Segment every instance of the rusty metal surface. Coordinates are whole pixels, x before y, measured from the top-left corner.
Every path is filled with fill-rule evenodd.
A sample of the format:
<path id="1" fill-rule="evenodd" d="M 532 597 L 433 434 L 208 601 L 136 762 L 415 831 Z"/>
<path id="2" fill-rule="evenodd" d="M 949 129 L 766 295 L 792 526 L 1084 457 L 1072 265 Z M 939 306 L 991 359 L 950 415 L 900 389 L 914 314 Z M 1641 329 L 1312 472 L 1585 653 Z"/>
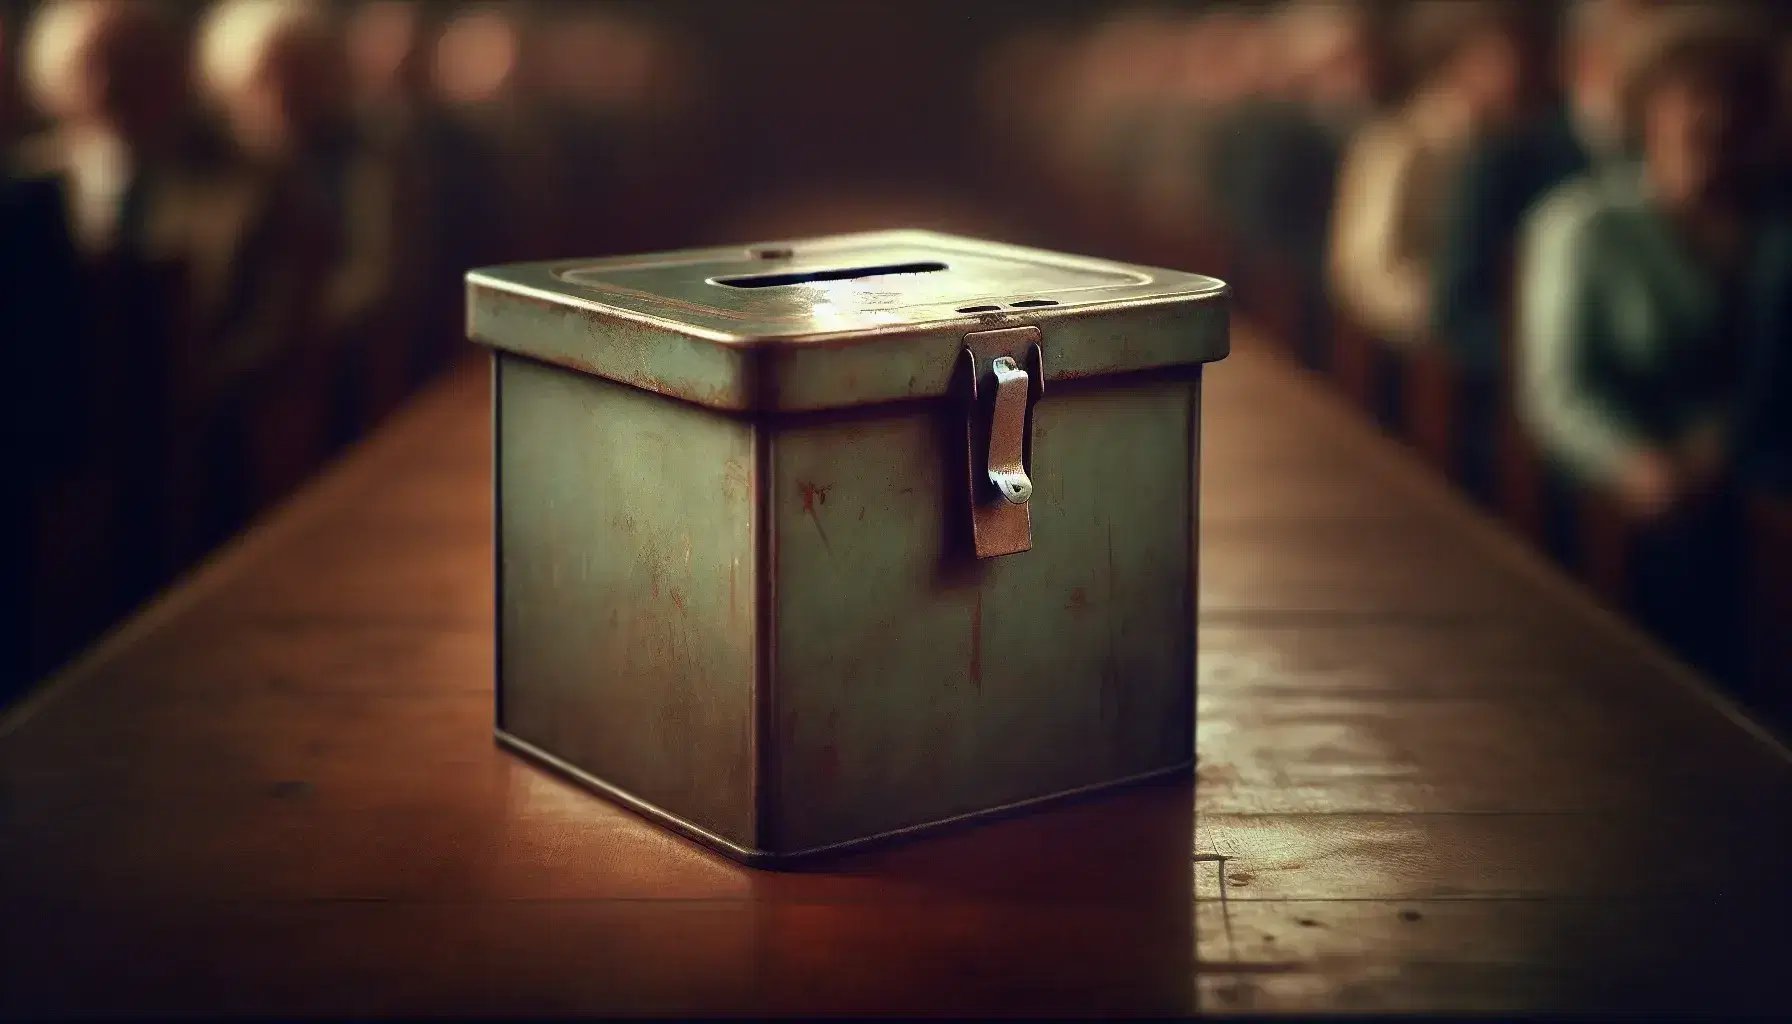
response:
<path id="1" fill-rule="evenodd" d="M 753 717 L 756 586 L 753 437 L 750 425 L 648 393 L 515 357 L 500 357 L 497 408 L 500 730 L 733 843 L 750 846 L 754 838 Z"/>
<path id="2" fill-rule="evenodd" d="M 960 510 L 963 410 L 951 404 L 801 420 L 772 430 L 532 361 L 503 356 L 498 387 L 500 735 L 508 746 L 743 860 L 761 862 L 1189 767 L 1193 762 L 1193 502 L 1199 383 L 1190 379 L 1070 386 L 1036 409 L 1033 439 L 1037 549 L 996 563 L 973 558 Z M 762 514 L 772 574 L 763 575 L 755 552 Z"/>
<path id="3" fill-rule="evenodd" d="M 574 263 L 533 263 L 478 270 L 468 274 L 469 335 L 485 344 L 726 411 L 798 412 L 945 396 L 952 390 L 960 339 L 967 333 L 1034 324 L 1052 333 L 1052 380 L 1192 365 L 1225 357 L 1227 344 L 1224 284 L 1210 277 L 907 230 Z M 774 274 L 771 287 L 741 287 L 723 282 Z M 903 270 L 854 278 L 827 275 L 853 268 Z M 757 259 L 761 249 L 776 250 L 778 259 Z"/>
<path id="4" fill-rule="evenodd" d="M 764 843 L 774 852 L 800 851 L 1185 765 L 1193 758 L 1193 478 L 1199 383 L 1172 380 L 1059 389 L 1036 409 L 1034 431 L 1034 550 L 1014 557 L 982 561 L 967 557 L 957 499 L 964 426 L 949 406 L 791 425 L 777 435 L 772 497 L 778 586 L 773 807 Z"/>
<path id="5" fill-rule="evenodd" d="M 745 861 L 797 855 L 1192 767 L 1199 365 L 1227 353 L 1225 286 L 1211 279 L 917 232 L 895 232 L 780 244 L 774 251 L 718 250 L 561 266 L 527 265 L 469 274 L 470 332 L 497 351 L 499 734 L 507 746 Z"/>

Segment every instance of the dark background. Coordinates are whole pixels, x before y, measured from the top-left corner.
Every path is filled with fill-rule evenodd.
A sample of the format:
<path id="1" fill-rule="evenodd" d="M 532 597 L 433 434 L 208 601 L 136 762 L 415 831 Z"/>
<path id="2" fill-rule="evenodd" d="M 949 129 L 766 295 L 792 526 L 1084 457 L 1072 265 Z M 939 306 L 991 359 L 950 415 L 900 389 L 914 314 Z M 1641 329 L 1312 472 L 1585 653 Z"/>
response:
<path id="1" fill-rule="evenodd" d="M 459 306 L 458 273 L 467 267 L 516 258 L 571 258 L 892 226 L 925 226 L 1204 272 L 1229 280 L 1247 329 L 1282 344 L 1316 373 L 1337 376 L 1326 355 L 1332 326 L 1321 289 L 1296 278 L 1319 263 L 1317 250 L 1279 261 L 1243 261 L 1218 223 L 1166 242 L 1165 225 L 1141 216 L 1124 180 L 1078 180 L 1050 162 L 1058 111 L 1021 109 L 989 104 L 991 61 L 1019 37 L 1033 33 L 1068 45 L 1032 67 L 1042 94 L 1062 84 L 1076 45 L 1118 15 L 1150 10 L 1190 19 L 1216 10 L 1263 11 L 1269 4 L 1119 3 L 1096 0 L 922 0 L 871 2 L 673 0 L 560 4 L 515 0 L 488 5 L 520 23 L 525 40 L 572 14 L 604 13 L 645 27 L 666 46 L 654 83 L 617 126 L 552 128 L 607 160 L 589 167 L 551 147 L 524 156 L 560 173 L 565 187 L 547 198 L 550 208 L 601 226 L 521 248 L 468 244 L 421 302 L 444 357 L 411 383 L 411 394 L 471 347 L 452 335 Z M 110 586 L 58 611 L 44 611 L 43 585 L 73 578 L 53 564 L 16 574 L 6 601 L 19 608 L 12 621 L 55 636 L 34 639 L 28 665 L 0 684 L 0 700 L 16 696 L 191 569 L 198 555 L 158 567 L 151 583 Z M 0 127 L 9 143 L 46 127 L 23 108 L 17 81 L 20 37 L 36 2 L 0 0 L 5 62 L 0 71 Z M 1395 97 L 1404 72 L 1390 56 L 1389 35 L 1403 23 L 1407 3 L 1366 2 L 1378 90 L 1384 101 Z M 474 169 L 463 175 L 472 191 L 435 211 L 436 224 L 454 227 L 481 204 L 499 228 L 515 219 L 501 188 Z M 481 5 L 424 0 L 424 46 L 442 23 Z M 308 458 L 310 473 L 380 423 L 373 414 Z M 1751 611 L 1783 635 L 1785 598 L 1751 589 Z M 1527 4 L 1542 57 L 1560 4 Z M 473 167 L 465 152 L 439 147 L 424 158 L 435 172 Z M 1291 184 L 1284 191 L 1325 215 L 1326 186 Z M 15 361 L 59 342 L 16 335 L 7 339 Z M 1530 68 L 1541 96 L 1551 92 L 1554 65 L 1545 58 Z M 206 9 L 199 3 L 163 4 L 190 27 Z M 45 549 L 29 523 L 14 530 L 20 550 Z M 238 532 L 269 510 L 265 503 L 232 523 Z M 98 540 L 62 537 L 59 549 L 91 548 Z M 1287 182 L 1323 181 L 1295 167 Z M 358 4 L 344 0 L 332 9 L 350 14 Z M 1073 89 L 1098 85 L 1087 77 L 1071 81 Z M 1123 103 L 1108 115 L 1122 121 L 1129 111 Z M 1780 22 L 1785 10 L 1763 4 Z M 1149 92 L 1128 102 L 1149 105 Z"/>

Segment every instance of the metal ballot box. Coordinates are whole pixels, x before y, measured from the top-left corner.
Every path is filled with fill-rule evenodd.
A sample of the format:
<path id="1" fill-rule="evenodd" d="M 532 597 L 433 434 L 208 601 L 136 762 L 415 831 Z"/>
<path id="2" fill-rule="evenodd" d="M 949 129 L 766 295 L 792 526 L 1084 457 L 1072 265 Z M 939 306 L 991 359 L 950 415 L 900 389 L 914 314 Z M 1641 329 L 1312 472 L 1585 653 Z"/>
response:
<path id="1" fill-rule="evenodd" d="M 511 265 L 468 274 L 469 335 L 493 350 L 498 741 L 736 859 L 760 865 L 1193 768 L 1198 446 L 1201 366 L 1228 354 L 1227 286 L 1212 278 L 910 230 L 613 259 Z"/>

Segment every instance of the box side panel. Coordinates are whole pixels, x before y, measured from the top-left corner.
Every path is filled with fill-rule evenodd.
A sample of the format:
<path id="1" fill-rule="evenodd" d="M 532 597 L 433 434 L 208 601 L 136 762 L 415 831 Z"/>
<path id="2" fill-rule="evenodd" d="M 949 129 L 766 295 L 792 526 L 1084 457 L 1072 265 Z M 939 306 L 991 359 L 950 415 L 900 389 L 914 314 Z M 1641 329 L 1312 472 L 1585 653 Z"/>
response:
<path id="1" fill-rule="evenodd" d="M 1186 613 L 1191 642 L 1188 658 L 1189 662 L 1191 703 L 1188 710 L 1190 733 L 1190 758 L 1199 762 L 1199 651 L 1201 647 L 1200 613 L 1201 547 L 1201 481 L 1202 423 L 1201 412 L 1205 369 L 1197 370 L 1188 420 L 1189 446 L 1189 488 L 1185 529 L 1189 536 L 1191 573 L 1189 577 Z"/>
<path id="2" fill-rule="evenodd" d="M 1195 389 L 1188 410 L 1188 519 L 1184 528 L 1188 533 L 1188 643 L 1188 688 L 1192 700 L 1188 706 L 1189 757 L 1199 764 L 1201 757 L 1201 404 L 1202 382 L 1206 376 L 1206 368 L 1195 370 Z"/>
<path id="3" fill-rule="evenodd" d="M 1198 385 L 1185 379 L 1049 390 L 1035 412 L 1032 551 L 980 562 L 968 554 L 962 540 L 963 419 L 949 408 L 803 422 L 779 432 L 771 513 L 777 521 L 776 827 L 770 848 L 785 852 L 824 846 L 1186 764 L 1193 759 L 1192 433 Z"/>
<path id="4" fill-rule="evenodd" d="M 645 392 L 517 357 L 500 356 L 499 442 L 500 729 L 590 775 L 741 846 L 753 846 L 754 545 L 749 499 L 754 462 L 751 425 Z"/>

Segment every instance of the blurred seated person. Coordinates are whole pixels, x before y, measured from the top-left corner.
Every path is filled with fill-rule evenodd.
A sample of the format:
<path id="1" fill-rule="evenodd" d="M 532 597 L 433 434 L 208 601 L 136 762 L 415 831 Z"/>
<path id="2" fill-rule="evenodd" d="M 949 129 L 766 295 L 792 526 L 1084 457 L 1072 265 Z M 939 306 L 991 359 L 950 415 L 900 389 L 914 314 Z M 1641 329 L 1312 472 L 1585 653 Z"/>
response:
<path id="1" fill-rule="evenodd" d="M 1296 82 L 1297 96 L 1341 150 L 1386 99 L 1391 71 L 1386 53 L 1386 19 L 1368 2 L 1333 3 L 1309 0 L 1295 19 L 1299 72 Z"/>
<path id="2" fill-rule="evenodd" d="M 370 301 L 369 291 L 384 281 L 385 293 L 378 317 L 381 346 L 368 350 L 371 393 L 362 393 L 364 421 L 375 420 L 434 369 L 441 331 L 460 333 L 444 321 L 460 319 L 461 266 L 447 261 L 450 233 L 444 228 L 451 209 L 445 201 L 443 179 L 449 170 L 433 159 L 445 122 L 429 98 L 426 42 L 430 28 L 422 0 L 368 0 L 352 9 L 345 32 L 359 148 L 378 159 L 364 160 L 362 206 L 374 214 L 384 209 L 385 238 L 360 224 L 362 261 L 371 263 L 384 248 L 386 271 L 359 274 L 361 285 L 344 288 L 363 302 Z"/>
<path id="3" fill-rule="evenodd" d="M 1533 205 L 1554 187 L 1620 154 L 1617 97 L 1619 48 L 1623 34 L 1641 17 L 1637 0 L 1577 0 L 1568 9 L 1563 35 L 1562 100 L 1539 117 L 1479 144 L 1467 158 L 1447 201 L 1445 221 L 1447 233 L 1435 266 L 1434 330 L 1465 370 L 1480 376 L 1496 373 L 1502 364 L 1502 336 L 1508 308 L 1509 267 L 1520 222 Z"/>
<path id="4" fill-rule="evenodd" d="M 334 376 L 341 327 L 378 288 L 351 279 L 360 268 L 345 242 L 354 155 L 344 79 L 333 27 L 319 9 L 301 0 L 225 0 L 208 11 L 196 39 L 197 75 L 231 145 L 232 157 L 219 176 L 220 195 L 228 195 L 232 212 L 196 275 L 201 292 L 199 343 L 183 380 L 208 440 L 209 475 L 223 488 L 212 496 L 214 535 L 294 487 L 327 448 L 335 397 Z M 367 262 L 378 275 L 385 255 L 376 245 Z M 370 229 L 377 240 L 384 230 L 377 222 Z"/>
<path id="5" fill-rule="evenodd" d="M 66 472 L 84 447 L 85 404 L 73 400 L 66 386 L 78 380 L 81 367 L 76 345 L 12 342 L 7 353 L 19 378 L 44 385 L 25 389 L 7 405 L 3 425 L 5 450 L 14 454 L 12 468 L 0 483 L 0 709 L 22 694 L 38 671 L 34 637 L 42 613 L 33 600 L 38 495 L 45 484 Z M 73 270 L 77 263 L 65 217 L 65 207 L 54 182 L 21 181 L 11 163 L 11 144 L 24 119 L 14 87 L 10 12 L 0 11 L 0 143 L 9 161 L 0 177 L 0 321 L 8 325 L 10 339 L 50 339 L 62 335 L 80 307 Z"/>
<path id="6" fill-rule="evenodd" d="M 1292 112 L 1291 91 L 1296 72 L 1282 30 L 1285 24 L 1280 17 L 1260 14 L 1223 16 L 1215 21 L 1220 32 L 1214 50 L 1205 55 L 1204 75 L 1216 84 L 1207 155 L 1207 188 L 1226 214 L 1228 230 L 1249 249 L 1258 241 L 1255 223 L 1241 207 L 1246 176 L 1264 171 L 1269 161 L 1258 163 L 1247 160 L 1260 155 L 1261 143 L 1285 125 L 1281 114 Z"/>
<path id="7" fill-rule="evenodd" d="M 477 194 L 464 197 L 472 202 L 489 200 L 495 210 L 485 251 L 469 265 L 570 256 L 560 248 L 567 241 L 555 216 L 569 176 L 555 163 L 551 130 L 534 94 L 533 50 L 543 30 L 533 6 L 518 2 L 470 6 L 449 19 L 436 40 L 432 57 L 432 85 L 437 98 L 462 128 L 458 141 L 468 148 L 462 158 L 479 167 Z"/>
<path id="8" fill-rule="evenodd" d="M 1070 193 L 1092 206 L 1079 211 L 1106 219 L 1111 213 L 1107 206 L 1121 195 L 1147 135 L 1176 56 L 1170 18 L 1161 11 L 1128 10 L 1098 25 L 1084 41 L 1069 66 L 1048 157 Z"/>
<path id="9" fill-rule="evenodd" d="M 401 298 L 410 293 L 414 333 L 411 384 L 419 383 L 445 365 L 464 341 L 464 272 L 491 260 L 500 247 L 495 240 L 500 217 L 493 198 L 495 168 L 469 125 L 450 115 L 437 93 L 434 64 L 444 21 L 421 0 L 370 0 L 355 8 L 347 26 L 347 42 L 359 121 L 369 143 L 400 158 L 396 175 L 405 185 L 399 198 L 414 203 L 405 224 L 409 240 L 396 258 L 394 293 Z"/>
<path id="10" fill-rule="evenodd" d="M 184 85 L 174 36 L 155 5 L 131 0 L 54 0 L 38 10 L 27 41 L 28 77 L 33 101 L 50 122 L 45 132 L 23 141 L 13 157 L 13 175 L 59 179 L 70 233 L 80 251 L 96 257 L 137 243 L 143 210 L 139 203 L 158 182 L 158 176 L 181 158 L 178 148 Z"/>
<path id="11" fill-rule="evenodd" d="M 1367 19 L 1357 6 L 1332 3 L 1299 3 L 1284 9 L 1270 25 L 1272 49 L 1280 54 L 1280 78 L 1272 88 L 1238 103 L 1216 128 L 1211 169 L 1214 195 L 1222 196 L 1243 255 L 1257 267 L 1295 275 L 1289 282 L 1277 275 L 1265 279 L 1264 286 L 1297 285 L 1304 294 L 1277 298 L 1277 302 L 1297 301 L 1303 314 L 1317 314 L 1323 305 L 1325 251 L 1338 168 L 1355 122 L 1368 114 L 1371 95 Z M 1302 336 L 1288 340 L 1313 363 L 1318 363 L 1323 332 L 1317 317 L 1288 325 Z"/>
<path id="12" fill-rule="evenodd" d="M 345 33 L 348 71 L 354 100 L 366 134 L 373 137 L 404 133 L 421 114 L 427 99 L 427 70 L 422 51 L 426 26 L 422 0 L 368 0 L 355 6 L 347 18 Z"/>
<path id="13" fill-rule="evenodd" d="M 377 144 L 357 121 L 344 36 L 328 9 L 309 0 L 225 0 L 210 11 L 201 33 L 202 78 L 241 158 L 298 207 L 312 211 L 321 221 L 310 228 L 311 244 L 328 251 L 329 266 L 318 308 L 313 311 L 308 337 L 293 338 L 337 377 L 331 386 L 334 441 L 347 441 L 358 425 L 363 364 L 377 348 L 406 343 L 394 334 L 402 325 L 391 318 L 402 244 L 415 217 L 400 179 L 406 160 L 393 146 Z"/>
<path id="14" fill-rule="evenodd" d="M 1459 457 L 1470 493 L 1488 502 L 1494 499 L 1501 402 L 1505 391 L 1512 257 L 1523 216 L 1552 188 L 1620 155 L 1617 102 L 1619 48 L 1623 36 L 1642 17 L 1637 0 L 1577 0 L 1567 10 L 1562 36 L 1561 100 L 1532 118 L 1475 146 L 1447 191 L 1444 237 L 1432 272 L 1432 333 L 1459 373 Z M 1552 501 L 1559 506 L 1563 496 L 1552 493 Z"/>
<path id="15" fill-rule="evenodd" d="M 1230 275 L 1238 226 L 1225 189 L 1231 179 L 1218 171 L 1241 105 L 1278 92 L 1288 83 L 1271 18 L 1260 13 L 1222 8 L 1184 19 L 1180 28 L 1162 37 L 1168 47 L 1167 64 L 1152 115 L 1135 150 L 1131 198 L 1141 219 L 1152 234 L 1172 242 L 1190 258 L 1219 261 L 1202 269 Z"/>
<path id="16" fill-rule="evenodd" d="M 14 66 L 11 60 L 9 26 L 5 12 L 0 11 L 0 147 L 9 147 L 19 129 L 20 114 L 14 77 Z"/>
<path id="17" fill-rule="evenodd" d="M 1612 498 L 1636 527 L 1631 559 L 1637 600 L 1646 622 L 1689 658 L 1722 675 L 1735 675 L 1738 521 L 1730 484 L 1757 442 L 1760 416 L 1789 396 L 1760 392 L 1792 337 L 1786 299 L 1792 290 L 1792 220 L 1767 164 L 1774 121 L 1771 58 L 1761 33 L 1748 21 L 1697 9 L 1656 15 L 1634 41 L 1623 78 L 1624 123 L 1642 158 L 1563 186 L 1547 198 L 1526 223 L 1519 264 L 1520 342 L 1519 410 L 1541 447 L 1582 484 Z"/>
<path id="18" fill-rule="evenodd" d="M 540 97 L 554 149 L 554 163 L 564 171 L 563 194 L 557 216 L 563 239 L 557 251 L 585 256 L 618 254 L 617 238 L 632 198 L 646 207 L 655 205 L 660 178 L 650 172 L 637 174 L 628 157 L 646 150 L 651 137 L 655 76 L 666 46 L 647 26 L 600 9 L 577 9 L 559 13 L 551 30 L 542 32 L 537 57 Z"/>
<path id="19" fill-rule="evenodd" d="M 1098 78 L 1125 83 L 1125 95 L 1103 122 L 1102 134 L 1090 155 L 1099 162 L 1095 182 L 1105 202 L 1103 214 L 1114 218 L 1128 239 L 1138 230 L 1140 201 L 1151 185 L 1166 133 L 1188 123 L 1189 112 L 1175 86 L 1183 71 L 1183 39 L 1175 22 L 1165 21 L 1160 31 L 1144 35 L 1129 51 L 1110 54 L 1120 66 L 1094 72 Z M 1215 77 L 1222 87 L 1236 78 L 1217 68 Z"/>
<path id="20" fill-rule="evenodd" d="M 1758 494 L 1771 495 L 1781 501 L 1792 500 L 1792 399 L 1792 342 L 1776 337 L 1777 346 L 1759 348 L 1757 361 L 1750 367 L 1742 433 L 1748 440 L 1740 468 L 1741 479 Z M 1792 36 L 1783 29 L 1775 50 L 1780 89 L 1777 111 L 1779 120 L 1771 169 L 1778 184 L 1772 191 L 1784 208 L 1792 208 Z M 1792 323 L 1792 291 L 1788 291 L 1777 313 L 1783 323 Z"/>
<path id="21" fill-rule="evenodd" d="M 1328 266 L 1331 288 L 1340 312 L 1360 327 L 1396 346 L 1408 348 L 1428 342 L 1430 333 L 1432 268 L 1443 238 L 1445 195 L 1463 154 L 1474 141 L 1517 115 L 1522 97 L 1525 52 L 1521 16 L 1514 6 L 1489 2 L 1433 2 L 1420 4 L 1408 15 L 1406 47 L 1413 85 L 1409 97 L 1393 112 L 1361 129 L 1344 160 L 1334 206 Z"/>
<path id="22" fill-rule="evenodd" d="M 192 165 L 183 134 L 184 84 L 179 40 L 157 6 L 132 0 L 59 0 L 38 8 L 23 45 L 29 97 L 49 124 L 11 153 L 2 234 L 19 247 L 8 256 L 3 304 L 26 386 L 19 401 L 32 436 L 25 449 L 60 462 L 53 491 L 37 496 L 39 582 L 58 592 L 37 595 L 60 616 L 105 618 L 146 594 L 157 581 L 159 548 L 153 509 L 167 408 L 164 384 L 185 304 L 181 254 L 164 245 L 193 209 Z"/>
<path id="23" fill-rule="evenodd" d="M 1141 221 L 1155 234 L 1179 241 L 1202 241 L 1208 220 L 1213 217 L 1207 159 L 1217 126 L 1228 107 L 1231 85 L 1226 64 L 1219 58 L 1237 22 L 1236 16 L 1221 14 L 1186 18 L 1165 32 L 1169 63 L 1156 118 L 1148 122 L 1141 144 L 1135 196 Z"/>

